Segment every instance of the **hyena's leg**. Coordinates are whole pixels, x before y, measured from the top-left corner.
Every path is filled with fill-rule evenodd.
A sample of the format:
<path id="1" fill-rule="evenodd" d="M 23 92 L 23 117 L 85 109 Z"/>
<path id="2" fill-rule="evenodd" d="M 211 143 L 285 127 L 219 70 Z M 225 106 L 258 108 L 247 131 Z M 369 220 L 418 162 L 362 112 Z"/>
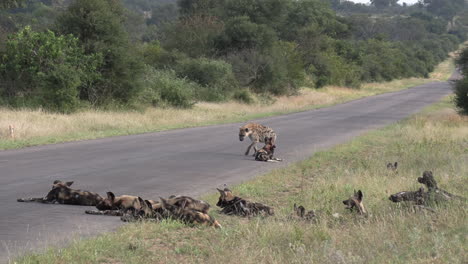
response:
<path id="1" fill-rule="evenodd" d="M 120 210 L 101 210 L 103 211 L 97 210 L 86 210 L 85 212 L 86 214 L 99 215 L 117 216 L 122 216 L 125 214 Z"/>
<path id="2" fill-rule="evenodd" d="M 55 200 L 50 201 L 45 198 L 46 197 L 43 197 L 39 198 L 20 198 L 16 200 L 19 202 L 35 202 L 48 204 L 52 204 L 59 203 Z"/>
<path id="3" fill-rule="evenodd" d="M 254 155 L 256 152 L 256 144 L 257 142 L 255 141 L 251 143 L 248 147 L 245 153 L 245 155 L 248 155 L 250 151 L 251 148 L 254 147 Z"/>

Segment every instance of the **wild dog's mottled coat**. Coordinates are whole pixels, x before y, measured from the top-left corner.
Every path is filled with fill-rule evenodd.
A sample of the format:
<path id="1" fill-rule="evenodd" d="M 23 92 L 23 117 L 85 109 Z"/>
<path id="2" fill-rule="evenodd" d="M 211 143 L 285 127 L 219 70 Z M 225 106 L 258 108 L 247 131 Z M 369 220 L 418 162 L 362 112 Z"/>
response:
<path id="1" fill-rule="evenodd" d="M 171 204 L 165 198 L 160 198 L 161 204 L 163 209 L 166 210 L 172 219 L 181 221 L 187 224 L 202 224 L 215 227 L 220 229 L 221 226 L 218 221 L 206 213 L 185 207 Z"/>
<path id="2" fill-rule="evenodd" d="M 346 205 L 346 209 L 348 209 L 352 211 L 354 208 L 357 209 L 358 213 L 361 214 L 367 214 L 367 212 L 364 206 L 362 201 L 363 197 L 362 191 L 360 190 L 357 191 L 359 192 L 354 191 L 354 195 L 349 198 L 348 200 L 344 200 L 343 203 L 344 204 Z"/>
<path id="3" fill-rule="evenodd" d="M 258 150 L 255 154 L 255 160 L 260 161 L 268 162 L 269 161 L 275 162 L 277 161 L 281 161 L 283 160 L 273 157 L 275 148 L 276 150 L 276 145 L 273 144 L 273 138 L 269 137 L 271 138 L 266 138 L 264 139 L 265 145 L 262 149 Z"/>
<path id="4" fill-rule="evenodd" d="M 302 205 L 296 206 L 298 205 L 294 204 L 294 210 L 295 216 L 299 218 L 307 221 L 311 221 L 315 219 L 315 212 L 312 210 L 306 212 L 305 206 L 304 208 Z"/>
<path id="5" fill-rule="evenodd" d="M 275 132 L 272 128 L 258 124 L 254 123 L 249 123 L 239 128 L 239 140 L 242 141 L 247 137 L 249 137 L 250 138 L 252 142 L 248 147 L 245 153 L 245 155 L 249 155 L 250 150 L 253 146 L 254 150 L 254 156 L 257 151 L 256 144 L 259 142 L 265 142 L 265 138 L 272 138 L 272 143 L 275 144 L 277 137 L 276 133 Z"/>
<path id="6" fill-rule="evenodd" d="M 16 200 L 19 202 L 35 202 L 51 204 L 56 203 L 62 204 L 77 205 L 94 206 L 104 200 L 99 194 L 87 191 L 72 189 L 70 187 L 73 183 L 73 181 L 68 182 L 64 182 L 57 180 L 53 182 L 52 189 L 45 197 L 39 198 L 21 198 Z"/>
<path id="7" fill-rule="evenodd" d="M 229 215 L 250 216 L 254 216 L 260 214 L 274 215 L 274 209 L 264 204 L 254 202 L 250 202 L 246 200 L 239 197 L 233 195 L 231 190 L 226 188 L 223 190 L 217 189 L 220 193 L 220 197 L 217 206 L 222 208 L 221 213 Z"/>

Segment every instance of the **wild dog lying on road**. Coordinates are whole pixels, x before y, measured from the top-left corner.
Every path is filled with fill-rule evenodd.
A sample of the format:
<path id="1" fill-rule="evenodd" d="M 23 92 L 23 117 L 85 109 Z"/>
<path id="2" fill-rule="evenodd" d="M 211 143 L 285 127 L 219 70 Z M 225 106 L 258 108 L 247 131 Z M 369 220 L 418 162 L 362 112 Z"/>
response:
<path id="1" fill-rule="evenodd" d="M 223 190 L 217 189 L 220 193 L 220 197 L 217 206 L 222 208 L 221 213 L 229 215 L 250 216 L 254 216 L 260 214 L 274 215 L 274 209 L 264 204 L 254 202 L 250 202 L 246 200 L 239 197 L 233 195 L 231 190 L 226 188 Z"/>
<path id="2" fill-rule="evenodd" d="M 262 149 L 258 150 L 255 154 L 255 160 L 260 161 L 269 162 L 267 161 L 274 162 L 283 161 L 280 159 L 273 157 L 275 148 L 276 148 L 276 145 L 274 145 L 273 139 L 271 136 L 270 138 L 266 138 L 264 139 L 265 145 Z"/>
<path id="3" fill-rule="evenodd" d="M 354 195 L 349 198 L 348 200 L 344 200 L 343 203 L 344 204 L 346 205 L 346 209 L 353 211 L 354 208 L 356 208 L 359 214 L 367 214 L 367 212 L 364 206 L 362 201 L 363 195 L 361 190 L 358 190 L 358 192 L 354 191 Z"/>
<path id="4" fill-rule="evenodd" d="M 73 181 L 68 182 L 64 182 L 57 180 L 53 182 L 51 191 L 44 197 L 40 198 L 21 198 L 16 200 L 19 202 L 36 202 L 50 204 L 58 203 L 59 204 L 81 205 L 90 206 L 94 206 L 98 204 L 104 200 L 99 194 L 87 191 L 77 190 L 69 188 L 73 183 Z"/>
<path id="5" fill-rule="evenodd" d="M 222 228 L 218 221 L 206 213 L 190 208 L 186 206 L 182 206 L 175 204 L 171 204 L 170 201 L 163 198 L 160 198 L 162 209 L 166 211 L 168 216 L 173 219 L 181 221 L 187 224 L 202 224 L 210 226 L 213 226 L 217 228 Z"/>
<path id="6" fill-rule="evenodd" d="M 244 155 L 248 155 L 252 146 L 254 149 L 254 156 L 257 151 L 256 144 L 259 142 L 264 142 L 265 137 L 266 138 L 272 138 L 273 140 L 273 144 L 275 143 L 277 136 L 274 130 L 269 127 L 265 126 L 255 123 L 249 123 L 239 128 L 239 140 L 242 141 L 246 138 L 244 137 L 248 137 L 250 138 L 252 142 L 248 147 Z"/>
<path id="7" fill-rule="evenodd" d="M 112 192 L 107 192 L 107 198 L 104 199 L 97 204 L 96 207 L 99 211 L 93 210 L 88 210 L 84 212 L 88 214 L 100 215 L 121 216 L 129 212 L 133 213 L 141 208 L 141 203 L 138 196 L 126 195 L 117 196 Z"/>
<path id="8" fill-rule="evenodd" d="M 312 210 L 311 210 L 306 213 L 306 209 L 301 205 L 297 206 L 295 202 L 294 207 L 295 218 L 296 217 L 307 221 L 311 221 L 315 219 L 315 212 Z"/>

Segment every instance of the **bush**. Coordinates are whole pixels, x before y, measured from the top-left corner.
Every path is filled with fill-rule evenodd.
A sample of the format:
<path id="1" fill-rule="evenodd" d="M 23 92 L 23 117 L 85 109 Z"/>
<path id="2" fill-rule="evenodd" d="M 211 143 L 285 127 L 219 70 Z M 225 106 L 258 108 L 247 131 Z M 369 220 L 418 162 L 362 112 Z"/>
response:
<path id="1" fill-rule="evenodd" d="M 255 101 L 253 96 L 251 92 L 250 91 L 246 89 L 242 89 L 242 90 L 237 91 L 233 94 L 232 98 L 237 101 L 243 103 L 247 104 L 251 104 Z"/>
<path id="2" fill-rule="evenodd" d="M 180 61 L 176 68 L 177 75 L 182 78 L 187 78 L 192 81 L 197 83 L 203 87 L 196 91 L 197 98 L 206 101 L 219 101 L 227 99 L 238 86 L 236 79 L 235 79 L 231 65 L 221 60 L 212 60 L 205 58 L 199 58 L 195 59 L 188 59 Z"/>
<path id="3" fill-rule="evenodd" d="M 454 102 L 456 106 L 461 114 L 468 115 L 468 77 L 465 77 L 464 79 L 457 81 L 454 87 L 454 94 L 455 92 Z"/>
<path id="4" fill-rule="evenodd" d="M 189 108 L 193 106 L 195 102 L 195 98 L 194 94 L 196 90 L 200 89 L 199 85 L 186 79 L 180 78 L 177 77 L 174 71 L 166 70 L 160 70 L 148 69 L 146 73 L 147 76 L 144 90 L 140 93 L 139 101 L 144 104 L 149 104 L 153 106 L 171 106 L 181 108 Z"/>

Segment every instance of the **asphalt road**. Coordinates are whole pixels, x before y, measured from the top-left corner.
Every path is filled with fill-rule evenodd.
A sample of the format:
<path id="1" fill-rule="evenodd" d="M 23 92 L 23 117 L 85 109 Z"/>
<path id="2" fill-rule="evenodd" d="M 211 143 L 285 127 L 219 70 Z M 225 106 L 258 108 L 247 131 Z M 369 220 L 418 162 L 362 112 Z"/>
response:
<path id="1" fill-rule="evenodd" d="M 215 188 L 244 181 L 275 168 L 309 157 L 316 151 L 344 142 L 368 130 L 378 128 L 402 119 L 437 101 L 452 91 L 447 81 L 424 85 L 401 91 L 366 98 L 327 108 L 261 119 L 254 121 L 273 127 L 278 135 L 276 156 L 286 160 L 282 164 L 255 162 L 252 157 L 243 155 L 249 141 L 239 142 L 237 133 L 240 123 L 202 127 L 78 142 L 33 147 L 17 150 L 0 151 L 0 199 L 1 203 L 0 228 L 0 262 L 6 262 L 16 255 L 54 245 L 63 245 L 73 239 L 112 230 L 122 224 L 118 217 L 89 216 L 83 212 L 90 207 L 58 205 L 48 205 L 15 202 L 18 197 L 41 197 L 48 192 L 54 179 L 75 181 L 74 188 L 98 192 L 103 195 L 110 190 L 117 194 L 135 194 L 147 199 L 155 199 L 173 194 L 196 195 L 209 192 L 216 192 Z"/>

